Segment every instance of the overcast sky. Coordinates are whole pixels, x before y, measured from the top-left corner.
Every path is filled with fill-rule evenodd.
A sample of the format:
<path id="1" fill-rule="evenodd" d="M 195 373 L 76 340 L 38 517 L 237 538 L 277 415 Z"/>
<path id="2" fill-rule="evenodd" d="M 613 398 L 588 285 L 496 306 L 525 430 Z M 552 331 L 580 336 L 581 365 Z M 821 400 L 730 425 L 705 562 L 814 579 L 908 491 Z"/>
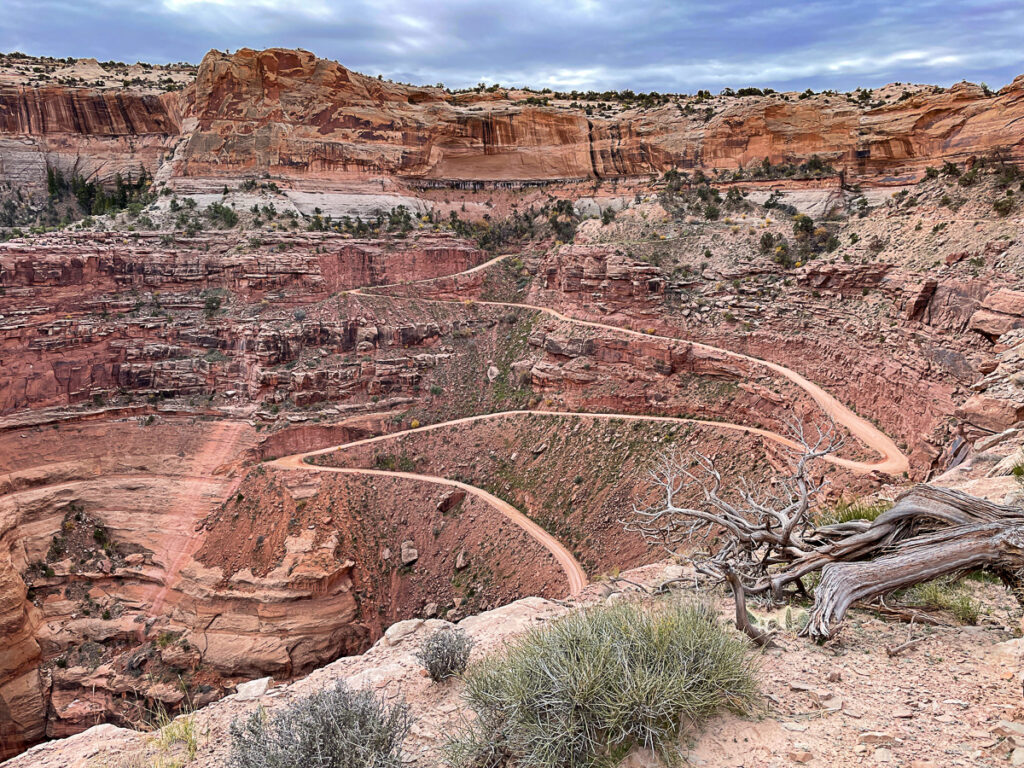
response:
<path id="1" fill-rule="evenodd" d="M 183 60 L 197 63 L 208 49 L 300 47 L 364 73 L 412 83 L 465 87 L 481 82 L 540 87 L 677 92 L 750 86 L 782 89 L 875 87 L 893 81 L 950 84 L 964 78 L 998 88 L 1024 72 L 1024 1 L 845 0 L 841 2 L 768 2 L 637 0 L 325 0 L 0 0 L 0 51 L 159 63 Z"/>

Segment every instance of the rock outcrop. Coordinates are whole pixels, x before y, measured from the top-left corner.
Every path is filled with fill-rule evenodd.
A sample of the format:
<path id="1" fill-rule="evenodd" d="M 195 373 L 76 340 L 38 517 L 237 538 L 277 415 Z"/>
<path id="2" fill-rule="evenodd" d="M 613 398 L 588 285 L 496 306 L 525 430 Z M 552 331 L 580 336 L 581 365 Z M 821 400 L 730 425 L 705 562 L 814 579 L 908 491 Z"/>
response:
<path id="1" fill-rule="evenodd" d="M 710 120 L 683 114 L 673 105 L 651 110 L 628 110 L 610 117 L 588 117 L 581 109 L 520 106 L 512 99 L 474 101 L 471 94 L 452 103 L 443 90 L 384 84 L 302 51 L 242 51 L 229 55 L 210 52 L 182 111 L 198 122 L 177 172 L 187 176 L 241 175 L 254 169 L 292 177 L 333 179 L 359 173 L 441 181 L 524 181 L 629 177 L 676 168 L 735 169 L 763 162 L 802 162 L 815 153 L 852 177 L 879 180 L 920 175 L 926 166 L 1002 148 L 1024 160 L 1024 143 L 1013 124 L 1024 112 L 1024 81 L 1020 80 L 991 97 L 979 87 L 963 84 L 939 93 L 923 93 L 879 109 L 865 109 L 836 96 L 794 100 L 778 96 L 718 100 Z"/>
<path id="2" fill-rule="evenodd" d="M 994 341 L 1010 331 L 1024 326 L 1024 292 L 1001 289 L 988 295 L 983 301 L 980 308 L 970 317 L 969 328 Z"/>
<path id="3" fill-rule="evenodd" d="M 45 189 L 47 168 L 51 166 L 66 172 L 111 182 L 117 174 L 138 179 L 141 168 L 153 174 L 171 151 L 181 132 L 178 94 L 147 95 L 54 86 L 37 88 L 0 86 L 0 179 L 15 188 Z"/>
<path id="4" fill-rule="evenodd" d="M 640 312 L 663 303 L 666 280 L 663 271 L 656 266 L 633 258 L 621 249 L 598 245 L 566 245 L 555 250 L 544 265 L 544 287 L 562 300 L 580 304 L 593 304 L 600 308 L 619 309 L 627 306 Z"/>
<path id="5" fill-rule="evenodd" d="M 94 234 L 35 240 L 30 246 L 14 242 L 0 245 L 0 283 L 5 293 L 0 326 L 0 348 L 5 354 L 6 375 L 0 381 L 0 413 L 79 401 L 103 391 L 125 390 L 199 394 L 212 389 L 245 391 L 277 390 L 306 404 L 355 389 L 376 394 L 415 386 L 419 369 L 431 365 L 432 359 L 388 356 L 378 369 L 350 359 L 312 371 L 293 368 L 307 346 L 363 353 L 382 347 L 420 345 L 439 334 L 429 323 L 359 322 L 359 317 L 304 319 L 304 311 L 277 324 L 218 322 L 231 300 L 258 307 L 272 303 L 283 310 L 359 286 L 430 277 L 470 269 L 486 257 L 482 251 L 452 236 L 427 234 L 396 243 L 348 239 L 330 234 L 289 234 L 265 237 L 263 244 L 238 253 L 233 237 L 209 235 L 190 243 L 163 244 L 153 233 L 126 241 L 122 236 Z M 165 311 L 193 312 L 190 323 L 166 325 L 158 317 Z"/>
<path id="6" fill-rule="evenodd" d="M 634 108 L 592 114 L 559 102 L 550 107 L 526 105 L 524 92 L 472 93 L 455 97 L 437 88 L 404 86 L 367 77 L 301 50 L 240 50 L 231 55 L 213 50 L 203 60 L 194 83 L 185 90 L 157 96 L 84 89 L 7 87 L 0 89 L 0 180 L 37 188 L 44 180 L 47 162 L 106 177 L 143 166 L 152 173 L 168 163 L 161 179 L 239 179 L 269 174 L 279 179 L 325 185 L 356 184 L 386 177 L 413 186 L 488 182 L 513 183 L 634 177 L 673 169 L 735 170 L 761 163 L 801 163 L 816 154 L 850 179 L 887 184 L 920 177 L 926 167 L 997 151 L 1024 161 L 1024 143 L 1016 126 L 1024 113 L 1024 80 L 1020 79 L 993 95 L 972 84 L 916 92 L 873 109 L 836 94 L 801 98 L 780 94 L 758 97 L 719 97 L 697 110 L 672 102 L 653 109 Z"/>
<path id="7" fill-rule="evenodd" d="M 973 394 L 957 409 L 957 416 L 965 422 L 967 435 L 973 438 L 999 433 L 1019 425 L 1024 418 L 1024 329 L 1019 317 L 1007 313 L 999 317 L 1017 319 L 1011 330 L 999 335 L 996 360 L 984 377 L 972 385 Z M 986 305 L 1019 310 L 1019 305 L 1010 299 L 1010 291 L 998 291 L 986 299 Z M 1012 292 L 1017 297 L 1024 296 L 1022 292 Z M 972 318 L 972 326 L 977 329 Z"/>

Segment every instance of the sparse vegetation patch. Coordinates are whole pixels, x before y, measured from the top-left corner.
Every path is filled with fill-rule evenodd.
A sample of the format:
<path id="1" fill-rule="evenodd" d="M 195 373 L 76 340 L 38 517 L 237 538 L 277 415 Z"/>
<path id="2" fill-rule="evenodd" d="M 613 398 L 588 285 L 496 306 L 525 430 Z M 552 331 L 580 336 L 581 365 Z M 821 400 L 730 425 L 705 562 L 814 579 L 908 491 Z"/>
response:
<path id="1" fill-rule="evenodd" d="M 551 768 L 613 764 L 633 745 L 655 749 L 672 759 L 676 735 L 683 725 L 701 721 L 721 708 L 743 710 L 752 707 L 757 688 L 755 670 L 746 641 L 720 626 L 716 612 L 704 605 L 667 601 L 650 605 L 627 602 L 575 612 L 545 627 L 529 633 L 467 670 L 465 696 L 476 717 L 447 747 L 446 761 L 453 768 L 516 766 Z"/>
<path id="2" fill-rule="evenodd" d="M 230 728 L 231 742 L 231 765 L 236 768 L 399 768 L 402 764 L 402 745 L 411 724 L 409 709 L 405 704 L 386 705 L 369 690 L 353 691 L 340 682 L 336 687 L 321 690 L 277 712 L 269 713 L 263 708 L 258 709 L 247 718 L 233 722 Z"/>

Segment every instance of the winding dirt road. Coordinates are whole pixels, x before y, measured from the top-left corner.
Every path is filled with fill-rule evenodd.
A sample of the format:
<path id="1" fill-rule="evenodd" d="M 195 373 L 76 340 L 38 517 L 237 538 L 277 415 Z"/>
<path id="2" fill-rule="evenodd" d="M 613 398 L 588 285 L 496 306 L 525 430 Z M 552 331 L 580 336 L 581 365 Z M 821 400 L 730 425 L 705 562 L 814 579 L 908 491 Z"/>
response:
<path id="1" fill-rule="evenodd" d="M 532 415 L 541 415 L 561 418 L 574 416 L 598 419 L 613 419 L 667 423 L 692 423 L 757 435 L 790 448 L 799 447 L 793 440 L 768 430 L 724 422 L 663 416 L 517 410 L 471 416 L 360 440 L 281 458 L 268 464 L 274 467 L 290 470 L 298 469 L 356 475 L 386 476 L 459 488 L 485 501 L 519 526 L 549 551 L 565 572 L 570 594 L 577 594 L 587 583 L 586 574 L 571 553 L 554 537 L 513 506 L 480 488 L 443 477 L 396 471 L 345 467 L 328 467 L 306 463 L 308 458 L 362 445 L 384 441 L 415 432 L 423 432 L 486 420 Z M 648 339 L 660 339 L 675 344 L 684 344 L 764 366 L 795 384 L 809 395 L 832 420 L 849 430 L 852 435 L 881 456 L 879 461 L 868 463 L 832 456 L 824 457 L 830 462 L 858 473 L 879 472 L 897 474 L 909 470 L 909 462 L 893 440 L 820 387 L 794 371 L 775 363 L 710 345 L 669 336 L 650 334 L 606 324 L 574 318 L 546 307 L 522 303 L 473 300 L 480 305 L 524 309 L 542 313 L 561 321 L 613 333 Z M 461 273 L 414 282 L 420 283 L 453 278 L 482 271 L 511 256 L 506 253 Z M 416 299 L 435 303 L 458 304 L 455 300 Z M 356 289 L 349 294 L 371 296 L 370 289 Z"/>
<path id="2" fill-rule="evenodd" d="M 852 435 L 881 456 L 880 461 L 871 464 L 834 458 L 832 462 L 858 473 L 880 472 L 897 475 L 909 470 L 909 461 L 893 440 L 867 420 L 857 414 L 819 386 L 798 373 L 784 366 L 752 356 L 703 343 L 681 338 L 643 332 L 602 323 L 575 318 L 543 306 L 524 303 L 474 300 L 475 304 L 535 311 L 564 322 L 637 338 L 661 340 L 685 345 L 763 366 L 789 380 L 807 393 L 832 420 L 849 430 Z M 509 258 L 514 254 L 504 254 L 463 272 L 404 283 L 392 283 L 349 291 L 350 295 L 374 296 L 373 290 L 391 287 L 435 282 L 481 271 Z M 738 428 L 756 432 L 779 443 L 792 446 L 794 442 L 772 432 L 716 422 L 704 422 L 689 420 L 701 423 L 711 423 L 728 428 Z M 460 301 L 416 298 L 417 301 L 457 305 Z"/>
<path id="3" fill-rule="evenodd" d="M 344 474 L 394 477 L 461 489 L 483 500 L 525 531 L 530 536 L 548 550 L 565 573 L 570 594 L 578 594 L 587 584 L 586 574 L 572 554 L 553 536 L 509 503 L 477 487 L 447 478 L 399 471 L 321 466 L 304 463 L 306 458 L 336 450 L 337 446 L 317 451 L 289 456 L 268 463 L 269 466 L 286 469 L 299 469 Z M 353 446 L 367 441 L 357 441 L 341 447 Z"/>

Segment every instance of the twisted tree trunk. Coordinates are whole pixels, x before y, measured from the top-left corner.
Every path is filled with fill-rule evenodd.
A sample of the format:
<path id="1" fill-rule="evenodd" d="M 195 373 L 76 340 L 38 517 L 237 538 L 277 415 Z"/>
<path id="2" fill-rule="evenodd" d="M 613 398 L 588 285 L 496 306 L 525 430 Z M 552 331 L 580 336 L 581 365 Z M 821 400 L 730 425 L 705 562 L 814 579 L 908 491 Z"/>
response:
<path id="1" fill-rule="evenodd" d="M 911 538 L 895 546 L 891 552 L 874 559 L 849 562 L 831 562 L 823 567 L 821 581 L 815 591 L 815 601 L 805 633 L 818 640 L 828 639 L 832 633 L 832 627 L 842 621 L 850 605 L 856 601 L 873 599 L 891 592 L 948 575 L 986 569 L 1000 573 L 1012 588 L 1017 586 L 1016 572 L 1024 567 L 1024 520 L 1017 520 L 955 526 L 932 533 Z"/>
<path id="2" fill-rule="evenodd" d="M 821 641 L 830 638 L 854 601 L 868 600 L 940 577 L 984 569 L 998 575 L 1024 605 L 1024 509 L 996 504 L 958 491 L 921 484 L 898 496 L 893 506 L 873 520 L 863 519 L 819 526 L 815 519 L 818 496 L 826 481 L 812 481 L 808 468 L 810 462 L 835 451 L 841 443 L 832 425 L 811 432 L 797 422 L 791 428 L 802 453 L 795 457 L 793 474 L 757 496 L 741 478 L 735 488 L 728 488 L 713 459 L 696 452 L 693 456 L 669 455 L 651 472 L 652 485 L 661 498 L 646 507 L 633 506 L 632 517 L 623 521 L 626 528 L 673 551 L 720 536 L 718 548 L 690 556 L 698 571 L 730 586 L 736 599 L 736 625 L 760 645 L 770 642 L 770 635 L 749 620 L 744 606 L 750 597 L 778 604 L 807 591 L 801 579 L 816 571 L 822 571 L 809 621 L 802 633 Z M 694 507 L 678 504 L 685 491 L 696 491 L 700 500 Z"/>

